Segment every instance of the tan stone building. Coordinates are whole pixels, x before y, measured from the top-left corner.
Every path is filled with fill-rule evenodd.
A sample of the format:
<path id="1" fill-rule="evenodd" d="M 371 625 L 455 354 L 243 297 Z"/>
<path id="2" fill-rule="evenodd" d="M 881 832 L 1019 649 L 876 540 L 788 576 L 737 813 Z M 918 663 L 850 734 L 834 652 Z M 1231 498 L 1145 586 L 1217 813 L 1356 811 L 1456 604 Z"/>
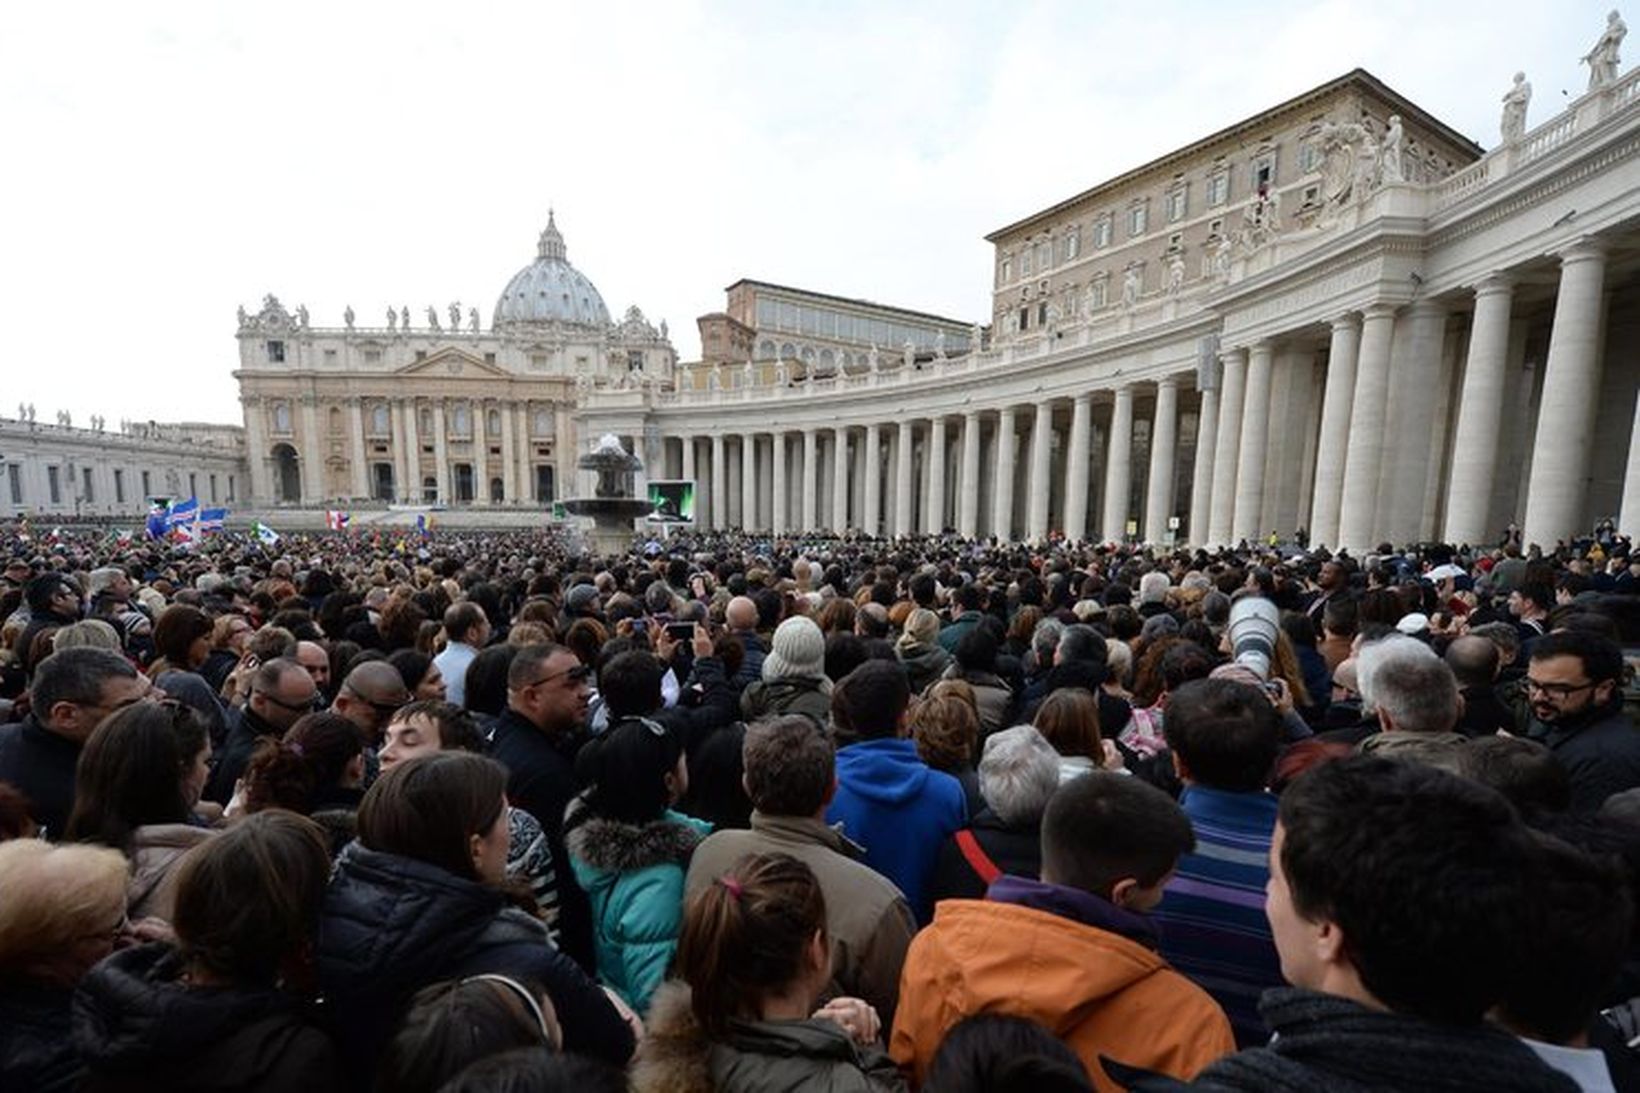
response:
<path id="1" fill-rule="evenodd" d="M 512 277 L 500 294 L 486 330 L 476 307 L 385 308 L 385 324 L 364 325 L 349 307 L 340 327 L 314 328 L 302 306 L 290 312 L 271 295 L 257 314 L 239 313 L 239 381 L 243 406 L 251 501 L 256 505 L 397 504 L 543 507 L 564 494 L 578 453 L 575 402 L 594 382 L 634 391 L 672 382 L 677 360 L 664 323 L 654 327 L 635 306 L 613 322 L 597 287 L 568 261 L 563 238 L 550 214 L 533 261 Z"/>

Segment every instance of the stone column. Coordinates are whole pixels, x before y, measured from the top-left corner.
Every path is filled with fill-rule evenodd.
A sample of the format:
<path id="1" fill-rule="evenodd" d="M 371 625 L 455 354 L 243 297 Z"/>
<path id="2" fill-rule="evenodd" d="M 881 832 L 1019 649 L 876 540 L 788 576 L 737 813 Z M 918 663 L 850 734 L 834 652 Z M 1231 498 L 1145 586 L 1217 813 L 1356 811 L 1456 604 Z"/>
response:
<path id="1" fill-rule="evenodd" d="M 246 435 L 249 478 L 249 500 L 251 506 L 271 504 L 275 499 L 269 483 L 268 468 L 269 453 L 262 400 L 256 397 L 245 397 L 242 401 Z M 136 479 L 137 489 L 141 489 L 140 472 Z"/>
<path id="2" fill-rule="evenodd" d="M 423 498 L 420 468 L 420 447 L 418 409 L 415 399 L 410 398 L 402 405 L 405 425 L 406 461 L 406 490 L 404 496 L 411 504 L 420 504 Z"/>
<path id="3" fill-rule="evenodd" d="M 746 432 L 741 439 L 741 462 L 742 466 L 741 479 L 741 526 L 744 531 L 751 532 L 761 529 L 763 525 L 758 520 L 757 499 L 756 434 Z"/>
<path id="4" fill-rule="evenodd" d="M 834 468 L 832 496 L 832 530 L 839 535 L 847 531 L 849 524 L 848 502 L 849 498 L 848 430 L 846 426 L 837 426 L 834 431 Z"/>
<path id="5" fill-rule="evenodd" d="M 531 442 L 534 425 L 528 400 L 515 403 L 513 409 L 515 417 L 515 440 L 517 444 L 517 466 L 518 486 L 517 499 L 524 504 L 543 500 L 535 497 L 536 487 L 534 465 L 534 449 Z M 579 493 L 578 484 L 571 481 L 555 481 L 555 490 L 565 494 Z"/>
<path id="6" fill-rule="evenodd" d="M 1045 539 L 1048 531 L 1051 490 L 1049 478 L 1052 428 L 1052 400 L 1044 399 L 1037 404 L 1032 431 L 1028 485 L 1026 538 L 1038 541 Z"/>
<path id="7" fill-rule="evenodd" d="M 1568 538 L 1581 527 L 1601 366 L 1601 341 L 1605 251 L 1595 240 L 1585 238 L 1561 253 L 1561 274 L 1545 368 L 1523 529 L 1524 541 L 1552 549 L 1557 539 Z"/>
<path id="8" fill-rule="evenodd" d="M 879 535 L 881 530 L 882 493 L 881 460 L 881 426 L 875 422 L 867 425 L 865 429 L 862 462 L 865 472 L 861 524 L 862 530 L 869 535 Z"/>
<path id="9" fill-rule="evenodd" d="M 356 500 L 368 499 L 370 495 L 364 411 L 361 399 L 355 398 L 350 405 L 351 440 L 350 453 L 350 460 L 352 467 L 352 490 Z"/>
<path id="10" fill-rule="evenodd" d="M 705 527 L 701 518 L 704 499 L 697 473 L 695 437 L 691 435 L 681 436 L 680 470 L 682 479 L 694 482 L 695 490 L 695 505 L 696 527 Z"/>
<path id="11" fill-rule="evenodd" d="M 299 464 L 302 502 L 309 505 L 319 503 L 324 495 L 323 477 L 324 453 L 328 446 L 327 439 L 320 434 L 317 413 L 317 399 L 309 394 L 300 397 L 300 416 L 301 440 Z M 72 483 L 71 495 L 80 488 L 78 483 Z"/>
<path id="12" fill-rule="evenodd" d="M 1010 406 L 1002 408 L 999 414 L 996 443 L 995 476 L 992 530 L 999 540 L 1006 542 L 1013 540 L 1013 520 L 1015 472 L 1015 409 Z"/>
<path id="13" fill-rule="evenodd" d="M 1190 505 L 1188 515 L 1188 541 L 1195 545 L 1203 545 L 1207 539 L 1207 528 L 1212 500 L 1214 461 L 1218 419 L 1219 393 L 1217 387 L 1208 387 L 1200 392 Z"/>
<path id="14" fill-rule="evenodd" d="M 936 414 L 930 421 L 928 451 L 928 507 L 924 515 L 924 528 L 926 533 L 936 535 L 944 531 L 946 507 L 946 419 Z"/>
<path id="15" fill-rule="evenodd" d="M 1339 517 L 1346 455 L 1351 427 L 1351 414 L 1361 337 L 1361 319 L 1354 313 L 1348 313 L 1332 320 L 1325 389 L 1316 463 L 1310 529 L 1312 543 L 1334 547 L 1338 544 Z"/>
<path id="16" fill-rule="evenodd" d="M 1269 440 L 1270 404 L 1273 364 L 1273 344 L 1262 339 L 1252 347 L 1249 358 L 1241 424 L 1235 505 L 1231 534 L 1233 540 L 1259 541 L 1267 530 L 1259 525 L 1263 496 L 1266 457 Z"/>
<path id="17" fill-rule="evenodd" d="M 1064 532 L 1068 541 L 1075 542 L 1087 536 L 1087 501 L 1090 463 L 1091 393 L 1084 392 L 1074 398 L 1067 449 L 1064 512 Z"/>
<path id="18" fill-rule="evenodd" d="M 770 532 L 775 535 L 785 534 L 789 525 L 789 518 L 787 488 L 787 448 L 785 434 L 777 429 L 772 434 L 771 483 L 772 487 Z"/>
<path id="19" fill-rule="evenodd" d="M 962 457 L 962 484 L 959 508 L 958 531 L 963 537 L 974 538 L 978 533 L 981 420 L 978 411 L 970 411 L 965 414 L 964 423 Z"/>
<path id="20" fill-rule="evenodd" d="M 1234 543 L 1232 535 L 1237 487 L 1237 478 L 1248 355 L 1246 348 L 1232 348 L 1222 355 L 1222 391 L 1219 407 L 1213 470 L 1211 507 L 1207 540 L 1210 545 L 1229 545 Z"/>
<path id="21" fill-rule="evenodd" d="M 1493 539 L 1489 521 L 1490 502 L 1494 487 L 1494 471 L 1498 458 L 1511 323 L 1513 280 L 1506 274 L 1494 274 L 1482 280 L 1476 289 L 1475 304 L 1455 434 L 1443 537 L 1449 542 L 1477 544 Z"/>
<path id="22" fill-rule="evenodd" d="M 727 479 L 727 462 L 725 456 L 725 440 L 723 434 L 719 433 L 710 437 L 711 468 L 710 466 L 711 484 L 710 524 L 712 528 L 721 530 L 728 528 Z"/>
<path id="23" fill-rule="evenodd" d="M 804 430 L 802 482 L 802 526 L 799 530 L 809 532 L 818 530 L 818 430 L 811 427 Z"/>
<path id="24" fill-rule="evenodd" d="M 1148 476 L 1144 536 L 1152 544 L 1164 543 L 1168 530 L 1168 522 L 1173 513 L 1177 426 L 1178 377 L 1169 375 L 1158 380 L 1154 418 L 1151 435 L 1150 466 Z"/>
<path id="25" fill-rule="evenodd" d="M 895 519 L 892 535 L 908 535 L 913 533 L 914 496 L 912 483 L 914 431 L 912 422 L 908 420 L 899 421 L 896 452 L 895 507 Z"/>
<path id="26" fill-rule="evenodd" d="M 1440 373 L 1447 313 L 1445 306 L 1433 300 L 1418 300 L 1406 312 L 1407 333 L 1404 359 L 1396 360 L 1392 368 L 1392 381 L 1405 395 L 1394 420 L 1385 423 L 1396 430 L 1384 454 L 1391 467 L 1390 486 L 1387 496 L 1380 494 L 1375 534 L 1398 544 L 1423 538 L 1422 526 L 1431 460 L 1439 462 L 1443 453 L 1432 450 L 1436 408 L 1440 395 Z"/>
<path id="27" fill-rule="evenodd" d="M 1619 520 L 1618 531 L 1634 540 L 1640 540 L 1640 395 L 1637 395 L 1627 461 Z"/>
<path id="28" fill-rule="evenodd" d="M 487 411 L 482 399 L 469 402 L 469 412 L 472 433 L 474 500 L 477 505 L 490 505 L 488 460 Z"/>
<path id="29" fill-rule="evenodd" d="M 1108 540 L 1121 542 L 1126 533 L 1126 524 L 1129 513 L 1129 496 L 1131 491 L 1133 392 L 1132 385 L 1125 385 L 1115 389 L 1113 411 L 1109 442 L 1103 516 L 1101 535 Z"/>
<path id="30" fill-rule="evenodd" d="M 501 430 L 502 478 L 505 503 L 515 505 L 520 501 L 520 494 L 516 464 L 517 454 L 514 433 L 514 413 L 510 403 L 502 402 L 499 407 Z"/>
<path id="31" fill-rule="evenodd" d="M 444 399 L 436 399 L 433 405 L 433 418 L 435 453 L 435 469 L 439 501 L 447 505 L 453 500 L 451 486 L 447 444 L 447 425 Z"/>
<path id="32" fill-rule="evenodd" d="M 1376 527 L 1376 494 L 1383 452 L 1395 312 L 1393 305 L 1373 304 L 1364 311 L 1358 359 L 1356 384 L 1351 411 L 1351 422 L 1340 505 L 1338 545 L 1360 550 L 1371 546 Z"/>

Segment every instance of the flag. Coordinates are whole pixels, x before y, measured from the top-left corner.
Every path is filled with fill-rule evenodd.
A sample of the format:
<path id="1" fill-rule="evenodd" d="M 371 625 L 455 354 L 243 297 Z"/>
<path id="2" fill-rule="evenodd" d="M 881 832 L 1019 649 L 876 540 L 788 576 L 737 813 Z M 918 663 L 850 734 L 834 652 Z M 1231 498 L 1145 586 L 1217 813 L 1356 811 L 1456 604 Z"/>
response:
<path id="1" fill-rule="evenodd" d="M 326 519 L 328 528 L 333 531 L 345 530 L 350 522 L 350 514 L 344 511 L 326 509 Z"/>
<path id="2" fill-rule="evenodd" d="M 429 528 L 426 514 L 418 514 L 416 520 L 416 528 L 418 533 L 424 537 L 429 534 Z"/>
<path id="3" fill-rule="evenodd" d="M 170 530 L 184 524 L 192 524 L 198 516 L 200 508 L 197 498 L 190 497 L 187 501 L 176 503 L 170 506 L 167 516 L 167 526 Z"/>
<path id="4" fill-rule="evenodd" d="M 202 531 L 221 531 L 224 527 L 228 512 L 226 508 L 201 509 L 198 519 L 198 529 Z"/>
<path id="5" fill-rule="evenodd" d="M 146 522 L 146 532 L 148 537 L 152 539 L 159 539 L 164 538 L 168 530 L 169 506 L 165 502 L 152 502 Z"/>
<path id="6" fill-rule="evenodd" d="M 277 544 L 280 538 L 279 534 L 259 520 L 254 523 L 254 532 L 258 540 L 264 545 L 271 546 Z"/>

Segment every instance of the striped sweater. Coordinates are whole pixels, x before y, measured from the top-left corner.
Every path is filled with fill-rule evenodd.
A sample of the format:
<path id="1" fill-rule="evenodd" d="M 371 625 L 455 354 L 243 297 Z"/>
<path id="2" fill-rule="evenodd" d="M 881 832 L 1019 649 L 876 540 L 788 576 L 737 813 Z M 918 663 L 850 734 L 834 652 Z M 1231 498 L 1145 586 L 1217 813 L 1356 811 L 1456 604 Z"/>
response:
<path id="1" fill-rule="evenodd" d="M 1267 793 L 1232 792 L 1191 784 L 1183 790 L 1180 803 L 1192 823 L 1197 842 L 1196 850 L 1183 856 L 1153 917 L 1160 931 L 1160 951 L 1174 967 L 1212 995 L 1226 1011 L 1240 1046 L 1261 1045 L 1269 1038 L 1256 1006 L 1263 990 L 1284 985 L 1271 930 L 1264 911 L 1268 876 L 1268 856 L 1277 814 L 1278 799 Z"/>

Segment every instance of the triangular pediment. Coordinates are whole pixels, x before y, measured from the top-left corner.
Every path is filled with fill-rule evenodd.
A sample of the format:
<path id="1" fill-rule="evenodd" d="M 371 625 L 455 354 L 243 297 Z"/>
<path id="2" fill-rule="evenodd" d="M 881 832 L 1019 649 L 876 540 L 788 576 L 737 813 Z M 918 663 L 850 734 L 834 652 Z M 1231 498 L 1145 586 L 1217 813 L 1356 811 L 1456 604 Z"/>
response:
<path id="1" fill-rule="evenodd" d="M 505 377 L 510 375 L 499 367 L 466 350 L 452 346 L 432 352 L 424 359 L 415 361 L 399 369 L 394 373 L 403 376 L 458 376 Z"/>

